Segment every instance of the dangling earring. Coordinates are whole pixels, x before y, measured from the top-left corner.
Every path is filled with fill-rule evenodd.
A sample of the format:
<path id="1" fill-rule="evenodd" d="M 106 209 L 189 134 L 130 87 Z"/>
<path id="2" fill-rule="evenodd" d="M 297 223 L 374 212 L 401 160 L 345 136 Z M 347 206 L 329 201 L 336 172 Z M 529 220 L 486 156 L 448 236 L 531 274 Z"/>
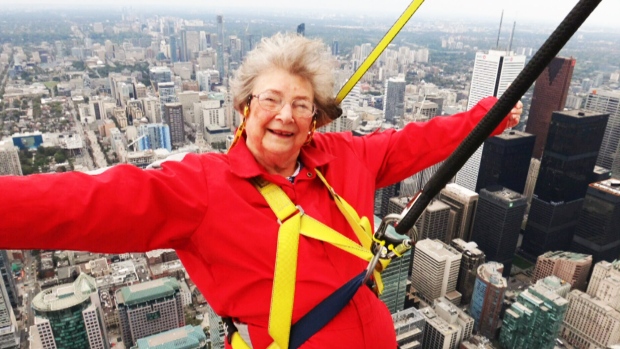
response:
<path id="1" fill-rule="evenodd" d="M 314 118 L 313 121 L 311 130 L 308 132 L 308 136 L 306 141 L 304 142 L 303 146 L 310 144 L 311 141 L 313 137 L 313 135 L 316 129 L 316 118 Z"/>
<path id="2" fill-rule="evenodd" d="M 243 118 L 235 133 L 235 135 L 233 141 L 228 149 L 229 152 L 233 147 L 238 142 L 242 135 L 244 130 L 247 117 L 249 114 L 249 108 L 247 105 L 244 107 L 243 114 Z"/>

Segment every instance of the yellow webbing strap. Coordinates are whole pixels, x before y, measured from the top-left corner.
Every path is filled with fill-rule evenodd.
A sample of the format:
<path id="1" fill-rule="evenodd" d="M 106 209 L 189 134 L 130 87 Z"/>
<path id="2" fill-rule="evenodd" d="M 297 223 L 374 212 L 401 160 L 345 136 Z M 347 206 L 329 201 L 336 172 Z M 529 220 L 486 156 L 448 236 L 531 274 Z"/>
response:
<path id="1" fill-rule="evenodd" d="M 399 32 L 418 9 L 425 0 L 413 0 L 407 8 L 401 15 L 373 50 L 369 55 L 345 84 L 338 93 L 336 97 L 336 104 L 340 104 L 366 72 L 372 65 Z"/>
<path id="2" fill-rule="evenodd" d="M 320 222 L 305 214 L 293 203 L 279 186 L 256 177 L 253 182 L 264 197 L 281 224 L 278 234 L 277 250 L 269 318 L 268 332 L 275 342 L 268 349 L 281 348 L 288 348 L 295 290 L 299 238 L 299 234 L 329 243 L 366 261 L 370 261 L 373 256 L 369 247 L 364 246 L 365 243 L 371 244 L 372 240 L 370 236 L 371 227 L 367 219 L 365 221 L 368 228 L 363 228 L 357 223 L 351 225 L 362 242 L 361 246 L 357 243 Z M 339 208 L 348 221 L 352 220 L 351 216 L 359 217 L 353 208 L 335 193 L 317 169 L 317 173 L 328 188 L 336 201 Z M 379 272 L 375 271 L 375 281 L 383 287 Z"/>

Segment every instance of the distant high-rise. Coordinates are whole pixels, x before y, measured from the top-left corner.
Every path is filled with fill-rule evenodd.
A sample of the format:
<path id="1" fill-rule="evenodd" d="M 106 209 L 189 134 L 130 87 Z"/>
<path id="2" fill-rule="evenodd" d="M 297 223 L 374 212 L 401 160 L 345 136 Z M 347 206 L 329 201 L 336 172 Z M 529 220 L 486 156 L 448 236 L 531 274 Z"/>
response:
<path id="1" fill-rule="evenodd" d="M 339 53 L 339 41 L 335 39 L 334 39 L 332 43 L 332 54 L 333 56 L 337 56 Z"/>
<path id="2" fill-rule="evenodd" d="M 409 309 L 402 310 L 392 315 L 395 330 L 399 347 L 402 348 L 420 348 L 423 338 L 426 322 L 425 318 L 420 311 L 414 308 L 407 308 Z"/>
<path id="3" fill-rule="evenodd" d="M 36 295 L 32 301 L 32 306 L 35 316 L 35 328 L 38 333 L 32 336 L 41 342 L 33 347 L 41 347 L 47 349 L 55 348 L 74 349 L 92 348 L 97 349 L 106 349 L 110 348 L 104 323 L 104 319 L 97 290 L 96 281 L 91 277 L 85 274 L 80 274 L 72 284 L 67 284 L 47 289 Z"/>
<path id="4" fill-rule="evenodd" d="M 554 112 L 552 118 L 537 180 L 536 185 L 522 244 L 523 251 L 533 259 L 548 251 L 569 250 L 576 224 L 594 167 L 607 121 L 608 114 L 575 110 L 563 112 Z"/>
<path id="5" fill-rule="evenodd" d="M 568 301 L 549 289 L 541 285 L 535 285 L 530 287 L 519 295 L 516 302 L 505 312 L 502 327 L 500 333 L 500 342 L 503 348 L 508 349 L 526 348 L 549 349 L 553 349 L 566 311 L 568 307 Z"/>
<path id="6" fill-rule="evenodd" d="M 526 132 L 536 136 L 533 157 L 541 159 L 544 147 L 546 143 L 547 135 L 553 111 L 560 111 L 564 110 L 565 105 L 575 64 L 575 58 L 569 58 L 555 57 L 536 80 L 535 86 L 526 126 Z"/>
<path id="7" fill-rule="evenodd" d="M 462 294 L 461 303 L 464 304 L 469 304 L 472 296 L 477 276 L 479 266 L 486 262 L 485 254 L 478 248 L 476 242 L 466 242 L 460 239 L 455 239 L 451 241 L 450 245 L 460 252 L 462 256 L 461 261 L 457 286 L 457 290 Z"/>
<path id="8" fill-rule="evenodd" d="M 170 57 L 169 57 L 172 63 L 178 62 L 179 60 L 178 50 L 177 37 L 174 35 L 170 35 L 169 41 L 170 53 Z"/>
<path id="9" fill-rule="evenodd" d="M 400 196 L 400 182 L 383 188 L 381 188 L 375 191 L 375 203 L 374 208 L 375 214 L 382 218 L 389 213 L 396 212 L 400 213 L 402 211 L 402 207 L 399 211 L 389 211 L 390 201 L 392 198 Z"/>
<path id="10" fill-rule="evenodd" d="M 513 130 L 491 138 L 487 139 L 484 144 L 476 187 L 476 192 L 493 185 L 499 185 L 507 188 L 519 193 L 524 193 L 525 186 L 530 165 L 533 146 L 536 138 L 530 134 Z"/>
<path id="11" fill-rule="evenodd" d="M 174 147 L 178 147 L 184 144 L 185 140 L 185 136 L 182 103 L 168 103 L 164 105 L 164 122 L 169 126 L 170 132 L 170 138 L 171 142 Z"/>
<path id="12" fill-rule="evenodd" d="M 300 36 L 305 36 L 305 23 L 302 23 L 297 26 L 297 34 L 302 35 Z"/>
<path id="13" fill-rule="evenodd" d="M 483 98 L 490 96 L 500 97 L 519 74 L 525 65 L 525 56 L 521 55 L 516 55 L 512 52 L 491 50 L 487 53 L 483 52 L 478 52 L 475 59 L 473 72 L 468 101 L 467 109 L 470 109 Z M 482 152 L 482 145 L 469 159 L 457 174 L 456 179 L 456 183 L 468 189 L 475 191 Z"/>
<path id="14" fill-rule="evenodd" d="M 592 265 L 592 256 L 578 253 L 570 252 L 557 251 L 555 252 L 548 252 L 538 257 L 532 279 L 532 283 L 551 275 L 556 276 L 565 281 L 571 284 L 571 288 L 576 288 L 581 290 L 585 290 L 586 281 Z"/>
<path id="15" fill-rule="evenodd" d="M 165 104 L 169 103 L 173 103 L 178 101 L 176 94 L 175 86 L 173 82 L 166 82 L 162 83 L 156 83 L 159 97 L 160 116 L 163 118 L 165 113 Z"/>
<path id="16" fill-rule="evenodd" d="M 411 280 L 412 286 L 417 292 L 419 297 L 429 304 L 434 300 L 445 295 L 451 301 L 457 305 L 460 301 L 460 294 L 456 289 L 461 258 L 461 254 L 455 249 L 438 240 L 425 239 L 417 242 L 413 259 L 413 264 Z"/>
<path id="17" fill-rule="evenodd" d="M 383 293 L 380 295 L 380 299 L 384 302 L 392 314 L 396 313 L 403 310 L 404 306 L 408 279 L 411 250 L 409 250 L 400 258 L 394 259 L 382 273 L 382 278 L 384 285 Z M 391 237 L 402 239 L 405 236 L 399 235 L 391 225 L 387 227 L 386 234 Z M 377 227 L 381 221 L 376 215 L 375 218 L 374 226 Z"/>
<path id="18" fill-rule="evenodd" d="M 475 328 L 477 332 L 489 338 L 494 338 L 497 330 L 501 322 L 500 315 L 507 286 L 506 278 L 502 277 L 503 264 L 495 262 L 490 262 L 479 266 L 472 300 L 469 308 L 469 312 L 475 321 Z"/>
<path id="19" fill-rule="evenodd" d="M 600 151 L 595 165 L 612 170 L 612 175 L 620 176 L 620 152 L 617 151 L 620 144 L 620 92 L 616 91 L 594 91 L 587 96 L 584 108 L 586 110 L 603 114 L 609 114 L 609 119 L 607 123 L 600 147 Z"/>
<path id="20" fill-rule="evenodd" d="M 149 70 L 149 78 L 152 84 L 157 85 L 158 83 L 162 83 L 171 82 L 172 80 L 172 72 L 168 67 L 156 66 L 155 67 L 151 67 Z"/>
<path id="21" fill-rule="evenodd" d="M 14 146 L 13 142 L 7 141 L 0 141 L 0 175 L 23 175 L 22 170 L 18 152 L 19 148 Z"/>
<path id="22" fill-rule="evenodd" d="M 223 23 L 223 15 L 216 15 L 217 29 L 217 41 L 216 45 L 217 53 L 217 69 L 219 72 L 220 81 L 224 81 L 223 80 L 225 76 L 224 57 L 224 46 L 223 48 L 224 37 L 223 30 L 224 32 Z"/>
<path id="23" fill-rule="evenodd" d="M 5 349 L 18 349 L 20 346 L 20 332 L 9 299 L 4 283 L 0 281 L 0 348 Z"/>
<path id="24" fill-rule="evenodd" d="M 591 254 L 594 263 L 604 260 L 610 262 L 620 257 L 620 235 L 618 232 L 620 229 L 620 180 L 616 179 L 609 179 L 599 182 L 590 184 L 587 191 L 582 210 L 577 223 L 576 229 L 571 248 L 572 250 L 584 253 Z"/>
<path id="25" fill-rule="evenodd" d="M 388 122 L 394 122 L 395 118 L 402 118 L 404 113 L 404 98 L 406 83 L 403 78 L 391 78 L 386 81 L 385 90 L 385 98 L 383 106 L 384 118 Z"/>
<path id="26" fill-rule="evenodd" d="M 173 329 L 185 326 L 185 316 L 183 311 L 182 298 L 179 284 L 176 279 L 168 277 L 121 288 L 115 294 L 122 337 L 124 344 L 128 347 L 133 346 L 138 339 Z"/>
<path id="27" fill-rule="evenodd" d="M 499 262 L 504 265 L 503 276 L 509 276 L 519 236 L 521 225 L 527 204 L 526 198 L 522 195 L 509 189 L 498 186 L 480 190 L 480 198 L 476 214 L 472 235 L 472 239 L 486 255 L 487 260 Z"/>
<path id="28" fill-rule="evenodd" d="M 473 225 L 474 218 L 479 198 L 477 193 L 461 186 L 455 183 L 450 183 L 439 193 L 439 199 L 450 207 L 450 213 L 448 229 L 452 239 L 458 238 L 468 242 L 471 238 L 471 232 Z"/>
<path id="29" fill-rule="evenodd" d="M 6 250 L 0 250 L 0 283 L 3 283 L 5 286 L 9 301 L 11 306 L 15 309 L 19 304 L 18 293 L 12 273 L 12 266 L 8 258 L 8 254 Z"/>
<path id="30" fill-rule="evenodd" d="M 144 125 L 138 125 L 138 136 L 140 137 L 145 136 L 138 141 L 138 147 L 139 151 L 143 151 L 149 149 L 155 150 L 156 149 L 166 149 L 171 152 L 172 148 L 172 145 L 170 137 L 170 129 L 168 125 L 164 124 L 148 124 Z"/>

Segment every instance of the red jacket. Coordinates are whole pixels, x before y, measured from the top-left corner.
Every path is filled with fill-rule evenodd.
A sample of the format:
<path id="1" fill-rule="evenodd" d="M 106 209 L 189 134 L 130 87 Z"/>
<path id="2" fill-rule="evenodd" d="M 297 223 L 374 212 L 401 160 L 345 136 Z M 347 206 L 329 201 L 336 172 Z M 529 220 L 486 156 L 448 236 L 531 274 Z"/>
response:
<path id="1" fill-rule="evenodd" d="M 429 122 L 408 124 L 402 131 L 387 130 L 362 137 L 354 137 L 349 133 L 316 134 L 311 145 L 301 148 L 302 169 L 293 184 L 283 177 L 267 174 L 254 159 L 243 140 L 227 154 L 189 154 L 180 162 L 164 162 L 162 170 L 143 170 L 130 165 L 115 166 L 97 175 L 77 173 L 35 175 L 23 177 L 3 177 L 0 181 L 0 213 L 0 248 L 85 250 L 104 253 L 137 252 L 165 248 L 175 248 L 192 279 L 218 314 L 235 318 L 247 324 L 254 348 L 264 348 L 272 342 L 267 332 L 278 227 L 275 215 L 248 179 L 260 175 L 281 186 L 288 196 L 308 214 L 352 239 L 357 239 L 320 180 L 316 177 L 315 168 L 319 168 L 336 191 L 356 209 L 360 216 L 373 217 L 374 190 L 395 183 L 446 158 L 473 128 L 496 101 L 493 97 L 482 101 L 470 111 L 449 117 L 436 117 Z M 301 348 L 396 348 L 395 334 L 389 311 L 367 287 L 362 287 L 342 312 L 305 344 Z M 366 267 L 365 262 L 334 247 L 302 236 L 300 241 L 293 323 L 328 295 Z M 494 133 L 504 129 L 506 121 Z"/>

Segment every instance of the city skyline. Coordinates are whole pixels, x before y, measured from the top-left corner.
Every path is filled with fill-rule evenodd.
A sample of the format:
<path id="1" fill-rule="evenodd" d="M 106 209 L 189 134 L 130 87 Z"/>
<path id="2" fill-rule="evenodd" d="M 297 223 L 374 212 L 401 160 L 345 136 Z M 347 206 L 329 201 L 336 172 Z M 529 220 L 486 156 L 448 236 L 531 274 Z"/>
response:
<path id="1" fill-rule="evenodd" d="M 179 10 L 193 10 L 198 17 L 203 13 L 216 12 L 224 14 L 230 11 L 245 11 L 269 13 L 280 13 L 294 16 L 296 11 L 311 18 L 319 14 L 326 16 L 388 16 L 396 19 L 411 2 L 407 0 L 385 0 L 380 7 L 368 0 L 354 2 L 336 2 L 325 0 L 317 0 L 310 3 L 300 3 L 281 0 L 264 0 L 260 2 L 245 0 L 232 0 L 220 3 L 213 3 L 190 0 L 180 0 L 175 2 L 173 8 L 167 3 L 154 4 L 149 1 L 141 0 L 133 1 L 129 7 L 125 1 L 113 0 L 98 4 L 89 3 L 86 7 L 83 2 L 75 0 L 65 0 L 51 3 L 39 0 L 26 0 L 6 5 L 8 10 L 77 9 L 99 9 L 103 7 L 116 11 L 124 8 L 150 11 L 162 9 Z M 505 0 L 496 1 L 480 0 L 469 0 L 466 7 L 459 0 L 426 0 L 421 6 L 414 18 L 425 19 L 441 17 L 447 20 L 464 20 L 483 19 L 499 21 L 502 11 L 504 12 L 504 26 L 515 21 L 522 23 L 543 22 L 557 25 L 578 2 L 574 0 L 552 0 L 548 1 L 524 0 L 517 2 Z M 601 2 L 583 26 L 620 26 L 614 14 L 620 13 L 620 2 L 608 1 Z"/>

